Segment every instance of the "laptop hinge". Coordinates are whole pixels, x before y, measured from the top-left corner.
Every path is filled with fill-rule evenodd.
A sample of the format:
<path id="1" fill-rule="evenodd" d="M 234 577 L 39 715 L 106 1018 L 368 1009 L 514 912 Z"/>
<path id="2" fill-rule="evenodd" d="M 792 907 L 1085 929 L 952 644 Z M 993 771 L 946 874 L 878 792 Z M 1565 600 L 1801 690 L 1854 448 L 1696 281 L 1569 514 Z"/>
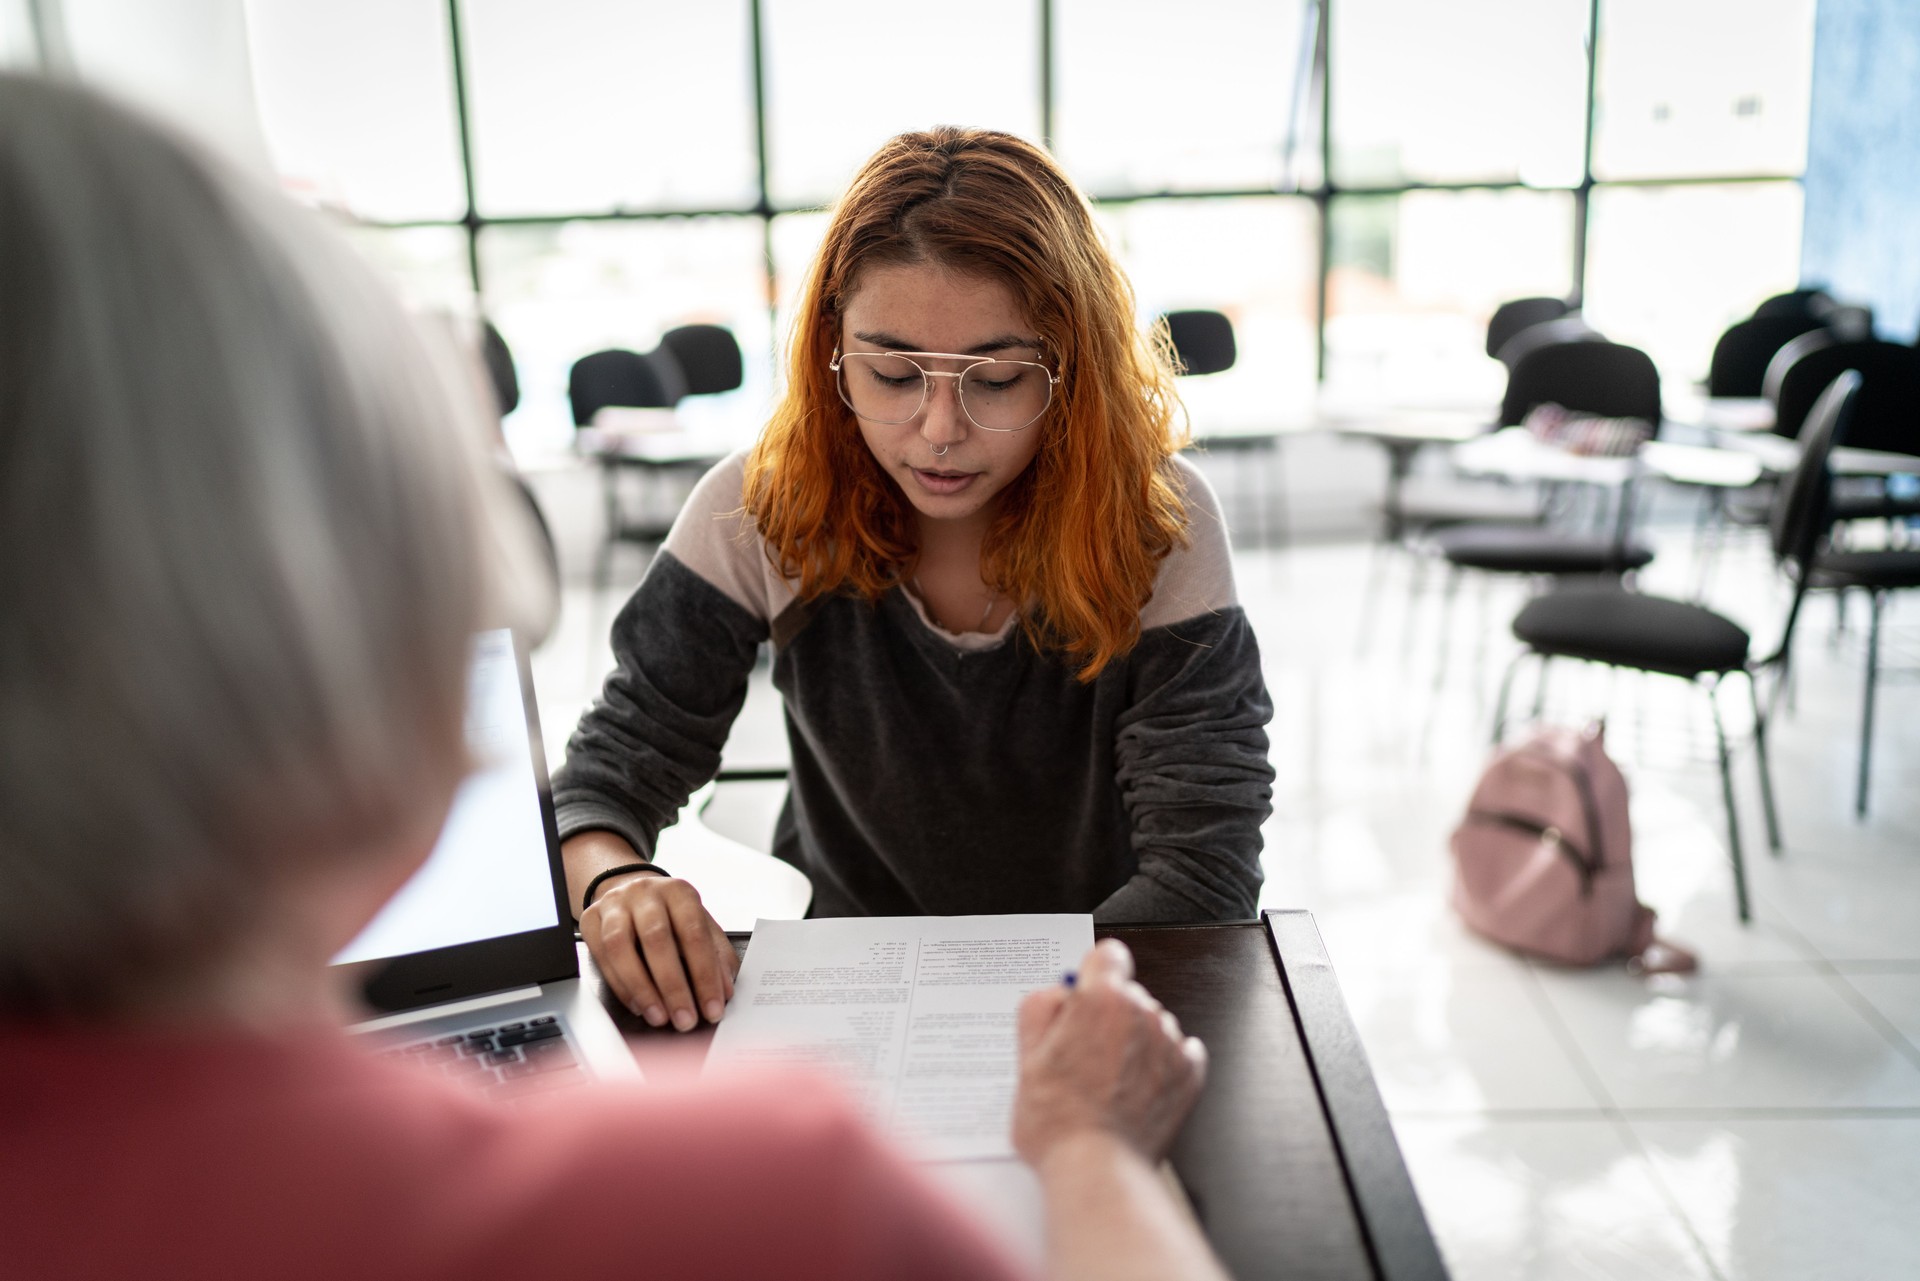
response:
<path id="1" fill-rule="evenodd" d="M 422 1007 L 355 1023 L 351 1029 L 356 1032 L 376 1031 L 449 1015 L 477 1011 L 497 1006 L 540 997 L 543 991 L 539 985 L 530 985 L 460 1000 Z"/>

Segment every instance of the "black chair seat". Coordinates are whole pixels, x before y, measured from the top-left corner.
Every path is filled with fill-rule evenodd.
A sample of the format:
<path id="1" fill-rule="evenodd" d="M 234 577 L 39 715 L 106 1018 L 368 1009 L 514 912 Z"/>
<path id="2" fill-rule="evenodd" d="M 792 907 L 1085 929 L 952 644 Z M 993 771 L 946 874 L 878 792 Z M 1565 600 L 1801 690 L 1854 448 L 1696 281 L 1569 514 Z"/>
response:
<path id="1" fill-rule="evenodd" d="M 1438 532 L 1434 542 L 1451 565 L 1493 572 L 1568 575 L 1619 573 L 1643 567 L 1653 559 L 1653 549 L 1633 539 L 1621 545 L 1611 536 L 1580 536 L 1545 528 L 1529 527 L 1486 528 L 1466 526 Z"/>
<path id="2" fill-rule="evenodd" d="M 1689 678 L 1711 672 L 1727 672 L 1745 667 L 1751 641 L 1747 632 L 1718 613 L 1687 603 L 1609 588 L 1561 590 L 1532 600 L 1514 620 L 1515 637 L 1542 654 L 1569 657 Z"/>
<path id="3" fill-rule="evenodd" d="M 1827 552 L 1819 555 L 1813 566 L 1814 573 L 1810 586 L 1820 588 L 1857 587 L 1886 590 L 1899 590 L 1920 586 L 1920 550 Z"/>

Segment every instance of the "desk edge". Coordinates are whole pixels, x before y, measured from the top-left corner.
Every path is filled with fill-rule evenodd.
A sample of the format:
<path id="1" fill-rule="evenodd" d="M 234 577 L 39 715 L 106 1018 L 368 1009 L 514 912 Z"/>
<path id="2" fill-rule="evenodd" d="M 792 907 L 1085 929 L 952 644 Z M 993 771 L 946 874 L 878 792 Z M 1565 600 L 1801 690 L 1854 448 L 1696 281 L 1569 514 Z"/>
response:
<path id="1" fill-rule="evenodd" d="M 1266 910 L 1261 915 L 1320 1095 L 1331 1135 L 1344 1168 L 1366 1241 L 1382 1281 L 1446 1281 L 1448 1274 L 1405 1165 L 1382 1100 L 1315 923 L 1305 910 Z"/>

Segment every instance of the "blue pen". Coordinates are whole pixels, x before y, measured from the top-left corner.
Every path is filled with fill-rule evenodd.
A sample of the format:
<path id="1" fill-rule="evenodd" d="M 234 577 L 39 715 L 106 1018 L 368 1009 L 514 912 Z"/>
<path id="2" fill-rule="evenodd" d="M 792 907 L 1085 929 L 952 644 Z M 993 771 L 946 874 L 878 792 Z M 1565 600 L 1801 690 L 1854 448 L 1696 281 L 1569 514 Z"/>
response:
<path id="1" fill-rule="evenodd" d="M 1064 986 L 1070 989 L 1074 988 L 1077 984 L 1077 971 L 1069 970 L 1063 974 L 1062 982 Z"/>

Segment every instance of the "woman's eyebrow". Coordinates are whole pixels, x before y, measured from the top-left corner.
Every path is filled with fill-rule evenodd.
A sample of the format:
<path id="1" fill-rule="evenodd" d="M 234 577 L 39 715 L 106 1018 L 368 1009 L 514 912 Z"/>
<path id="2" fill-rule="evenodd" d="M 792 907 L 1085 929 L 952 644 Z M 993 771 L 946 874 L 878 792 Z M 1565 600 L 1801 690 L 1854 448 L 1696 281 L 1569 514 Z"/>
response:
<path id="1" fill-rule="evenodd" d="M 1041 350 L 1042 344 L 1035 338 L 1013 334 L 1004 334 L 975 345 L 962 352 L 952 354 L 983 355 L 1010 349 L 1022 349 Z M 852 336 L 859 341 L 890 350 L 908 352 L 923 352 L 931 349 L 884 331 L 856 331 Z"/>

